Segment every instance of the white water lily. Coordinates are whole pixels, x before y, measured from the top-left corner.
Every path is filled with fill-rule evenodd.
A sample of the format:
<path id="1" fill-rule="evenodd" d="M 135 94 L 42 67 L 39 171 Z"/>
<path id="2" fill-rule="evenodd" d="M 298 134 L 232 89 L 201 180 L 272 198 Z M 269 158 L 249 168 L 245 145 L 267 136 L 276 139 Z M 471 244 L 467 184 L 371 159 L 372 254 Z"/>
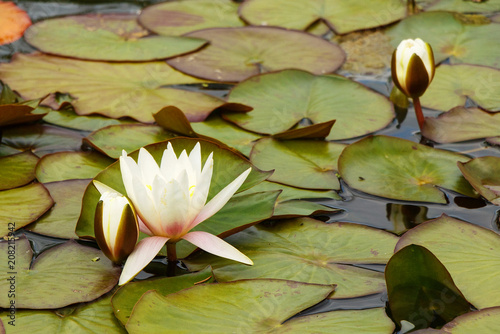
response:
<path id="1" fill-rule="evenodd" d="M 200 144 L 198 142 L 188 156 L 185 150 L 177 157 L 171 144 L 169 142 L 167 148 L 164 152 L 159 166 L 150 153 L 145 149 L 141 147 L 137 163 L 123 151 L 120 161 L 122 178 L 128 197 L 131 201 L 138 215 L 139 229 L 150 236 L 140 241 L 128 258 L 119 281 L 119 285 L 125 284 L 138 274 L 157 254 L 167 241 L 173 243 L 183 239 L 210 253 L 250 265 L 254 264 L 250 259 L 235 248 L 218 237 L 207 232 L 190 230 L 216 213 L 223 207 L 244 182 L 252 169 L 249 168 L 223 189 L 206 204 L 213 171 L 213 153 L 210 154 L 202 168 Z"/>

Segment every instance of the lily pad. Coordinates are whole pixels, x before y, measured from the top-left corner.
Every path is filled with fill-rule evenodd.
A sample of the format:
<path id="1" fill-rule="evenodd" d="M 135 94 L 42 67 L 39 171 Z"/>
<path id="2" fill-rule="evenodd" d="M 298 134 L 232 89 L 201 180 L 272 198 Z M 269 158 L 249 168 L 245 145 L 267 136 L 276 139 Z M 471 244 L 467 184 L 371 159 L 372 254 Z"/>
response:
<path id="1" fill-rule="evenodd" d="M 225 239 L 255 262 L 253 267 L 238 265 L 224 259 L 205 254 L 189 259 L 186 263 L 191 270 L 202 269 L 209 263 L 213 268 L 216 279 L 220 282 L 254 278 L 292 279 L 298 281 L 322 284 L 336 284 L 337 288 L 331 298 L 349 298 L 377 293 L 385 290 L 385 283 L 383 273 L 363 268 L 362 264 L 385 264 L 392 255 L 394 247 L 398 240 L 396 236 L 384 231 L 353 223 L 334 223 L 328 224 L 309 218 L 301 218 L 281 221 L 271 224 L 260 224 Z"/>
<path id="2" fill-rule="evenodd" d="M 239 3 L 229 0 L 186 0 L 182 1 L 173 1 L 160 3 L 144 8 L 139 17 L 139 21 L 143 26 L 152 31 L 162 35 L 170 35 L 175 36 L 202 29 L 218 27 L 236 27 L 243 26 L 244 22 L 239 19 L 237 11 Z"/>
<path id="3" fill-rule="evenodd" d="M 500 113 L 492 113 L 476 108 L 455 107 L 449 111 L 440 115 L 436 118 L 426 118 L 422 134 L 425 137 L 439 143 L 450 143 L 496 136 L 500 136 Z"/>
<path id="4" fill-rule="evenodd" d="M 53 92 L 70 93 L 74 99 L 71 103 L 78 115 L 88 115 L 96 113 L 113 118 L 118 118 L 127 116 L 142 122 L 153 122 L 152 114 L 168 105 L 175 105 L 184 111 L 190 121 L 201 121 L 212 111 L 224 103 L 218 98 L 201 93 L 168 87 L 174 85 L 200 83 L 201 81 L 174 70 L 163 62 L 131 63 L 111 63 L 75 60 L 35 53 L 27 55 L 18 54 L 13 57 L 11 63 L 0 63 L 0 79 L 27 99 L 37 98 Z"/>
<path id="5" fill-rule="evenodd" d="M 135 122 L 130 119 L 112 119 L 107 117 L 96 115 L 85 116 L 77 115 L 74 111 L 72 107 L 67 108 L 63 108 L 57 111 L 51 110 L 44 118 L 44 122 L 68 128 L 86 131 L 95 131 L 106 126 L 133 123 Z"/>
<path id="6" fill-rule="evenodd" d="M 199 52 L 170 59 L 166 62 L 173 67 L 185 73 L 210 80 L 228 82 L 238 82 L 257 74 L 290 68 L 295 68 L 305 70 L 317 74 L 331 73 L 338 69 L 345 60 L 345 55 L 341 48 L 334 44 L 312 35 L 301 32 L 270 27 L 241 27 L 237 28 L 215 28 L 195 31 L 184 36 L 206 39 L 211 43 Z"/>
<path id="7" fill-rule="evenodd" d="M 29 151 L 4 157 L 0 157 L 0 170 L 2 171 L 0 175 L 0 190 L 4 190 L 18 187 L 27 184 L 35 179 L 35 167 L 38 161 L 38 157 Z"/>
<path id="8" fill-rule="evenodd" d="M 251 162 L 263 170 L 274 170 L 274 172 L 269 178 L 270 181 L 281 183 L 301 188 L 312 189 L 333 189 L 340 190 L 340 185 L 336 174 L 338 157 L 346 145 L 324 141 L 303 140 L 285 141 L 278 141 L 271 138 L 265 138 L 260 140 L 254 145 L 250 158 Z"/>
<path id="9" fill-rule="evenodd" d="M 129 283 L 121 287 L 113 296 L 111 302 L 113 306 L 116 317 L 125 326 L 129 318 L 135 305 L 140 299 L 143 294 L 150 290 L 155 290 L 162 295 L 166 295 L 177 292 L 181 290 L 195 286 L 202 283 L 213 283 L 214 281 L 211 267 L 208 267 L 198 272 L 179 276 L 162 278 L 151 280 L 138 281 Z"/>
<path id="10" fill-rule="evenodd" d="M 224 118 L 247 130 L 259 133 L 274 134 L 288 130 L 304 119 L 314 123 L 321 123 L 336 120 L 335 124 L 327 140 L 334 140 L 358 137 L 384 128 L 392 121 L 395 115 L 392 105 L 387 98 L 371 90 L 360 84 L 340 76 L 333 75 L 315 76 L 307 72 L 296 70 L 287 70 L 254 77 L 241 83 L 231 90 L 227 101 L 245 104 L 254 107 L 253 111 L 245 114 L 234 113 L 225 115 Z"/>
<path id="11" fill-rule="evenodd" d="M 396 25 L 388 29 L 386 33 L 392 38 L 391 44 L 395 47 L 404 39 L 419 37 L 431 45 L 433 49 L 436 62 L 437 64 L 450 57 L 450 64 L 458 64 L 462 63 L 473 64 L 495 67 L 500 67 L 500 46 L 497 42 L 496 35 L 500 27 L 498 23 L 482 24 L 472 24 L 464 21 L 464 19 L 456 14 L 448 12 L 424 12 L 416 15 L 412 15 L 403 20 Z M 465 3 L 465 1 L 459 1 Z"/>
<path id="12" fill-rule="evenodd" d="M 39 181 L 44 183 L 74 179 L 87 179 L 95 177 L 100 172 L 115 161 L 115 160 L 93 151 L 88 151 L 86 152 L 60 152 L 46 155 L 38 162 L 36 169 L 36 176 Z"/>
<path id="13" fill-rule="evenodd" d="M 69 241 L 45 251 L 32 262 L 32 252 L 29 242 L 24 236 L 15 240 L 16 256 L 15 269 L 7 268 L 7 260 L 0 264 L 2 271 L 0 285 L 3 291 L 8 291 L 10 284 L 8 280 L 10 275 L 15 275 L 16 295 L 16 308 L 51 309 L 63 307 L 74 303 L 94 300 L 112 289 L 117 283 L 121 268 L 115 266 L 97 249 L 80 245 L 74 241 Z M 9 297 L 5 294 L 0 297 L 0 306 L 7 309 L 10 304 Z M 0 247 L 3 253 L 7 255 L 8 242 L 2 240 Z M 8 274 L 14 270 L 16 274 Z"/>
<path id="14" fill-rule="evenodd" d="M 47 113 L 31 113 L 36 109 L 33 107 L 28 105 L 22 104 L 8 104 L 6 105 L 0 105 L 0 127 L 11 125 L 31 122 L 39 120 L 43 118 Z"/>
<path id="15" fill-rule="evenodd" d="M 75 233 L 75 228 L 80 214 L 82 203 L 82 198 L 85 190 L 91 180 L 68 180 L 43 184 L 48 190 L 55 203 L 53 207 L 44 215 L 38 219 L 35 223 L 28 225 L 25 229 L 33 232 L 58 238 L 71 239 L 77 239 L 78 237 Z"/>
<path id="16" fill-rule="evenodd" d="M 493 204 L 500 206 L 500 158 L 491 156 L 486 156 L 473 159 L 465 163 L 458 163 L 458 166 L 462 173 L 469 183 L 473 186 L 476 191 Z"/>
<path id="17" fill-rule="evenodd" d="M 246 280 L 236 282 L 200 285 L 164 297 L 156 291 L 147 291 L 134 308 L 126 328 L 129 333 L 148 333 L 163 332 L 167 327 L 170 332 L 210 333 L 239 332 L 245 333 L 258 332 L 268 333 L 279 327 L 284 321 L 301 311 L 325 299 L 335 288 L 329 285 L 308 284 L 282 280 Z"/>
<path id="18" fill-rule="evenodd" d="M 481 309 L 500 305 L 500 290 L 497 283 L 500 265 L 499 251 L 500 247 L 500 235 L 490 230 L 446 216 L 423 223 L 404 234 L 396 246 L 396 251 L 410 244 L 415 244 L 423 246 L 433 253 L 444 265 L 451 275 L 456 285 L 467 299 L 477 308 Z"/>
<path id="19" fill-rule="evenodd" d="M 394 199 L 412 201 L 440 203 L 448 203 L 445 195 L 438 187 L 446 188 L 467 196 L 478 197 L 468 182 L 464 179 L 457 166 L 457 162 L 464 162 L 470 160 L 465 156 L 448 151 L 436 149 L 399 138 L 384 136 L 371 136 L 363 139 L 345 148 L 339 159 L 339 171 L 343 180 L 351 187 L 373 195 Z"/>
<path id="20" fill-rule="evenodd" d="M 267 25 L 280 26 L 291 29 L 299 29 L 304 30 L 318 20 L 322 20 L 325 23 L 338 34 L 344 34 L 353 31 L 377 27 L 391 23 L 401 19 L 406 16 L 406 7 L 404 1 L 394 0 L 374 0 L 370 1 L 358 0 L 351 0 L 347 1 L 337 0 L 297 0 L 292 3 L 285 0 L 272 1 L 262 0 L 248 0 L 240 7 L 240 13 L 244 20 L 254 25 Z"/>
<path id="21" fill-rule="evenodd" d="M 0 27 L 0 45 L 11 43 L 19 39 L 23 36 L 24 31 L 31 25 L 31 21 L 29 15 L 14 4 L 14 2 L 2 2 L 0 5 L 0 21 L 2 24 Z"/>
<path id="22" fill-rule="evenodd" d="M 0 192 L 0 225 L 2 229 L 0 236 L 5 236 L 10 231 L 19 229 L 26 225 L 27 225 L 34 221 L 51 208 L 54 203 L 47 189 L 41 183 L 34 183 L 18 188 L 6 190 Z"/>
<path id="23" fill-rule="evenodd" d="M 440 11 L 438 10 L 451 11 L 465 13 L 483 13 L 499 11 L 500 9 L 500 0 L 490 0 L 486 1 L 482 0 L 471 1 L 457 0 L 425 0 L 423 4 L 424 10 L 429 11 Z"/>
<path id="24" fill-rule="evenodd" d="M 61 56 L 92 60 L 109 61 L 147 61 L 168 58 L 197 50 L 206 44 L 205 40 L 183 37 L 150 35 L 148 31 L 138 24 L 136 15 L 132 14 L 92 14 L 54 18 L 38 22 L 30 27 L 25 34 L 26 41 L 33 46 L 44 52 Z"/>
<path id="25" fill-rule="evenodd" d="M 500 111 L 500 96 L 496 93 L 500 87 L 500 70 L 481 66 L 463 65 L 440 65 L 436 70 L 434 79 L 426 92 L 421 99 L 422 106 L 429 108 L 446 111 L 458 106 L 465 106 L 468 98 L 481 107 L 490 111 Z"/>

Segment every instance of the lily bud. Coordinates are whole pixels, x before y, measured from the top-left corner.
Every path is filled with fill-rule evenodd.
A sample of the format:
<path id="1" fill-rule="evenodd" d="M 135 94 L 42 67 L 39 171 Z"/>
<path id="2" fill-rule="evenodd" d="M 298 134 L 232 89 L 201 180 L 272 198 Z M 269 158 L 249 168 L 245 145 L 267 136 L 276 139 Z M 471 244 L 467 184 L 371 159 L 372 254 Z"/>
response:
<path id="1" fill-rule="evenodd" d="M 415 98 L 422 96 L 430 84 L 434 76 L 435 68 L 433 52 L 431 46 L 418 38 L 414 40 L 410 39 L 402 41 L 392 55 L 392 78 L 396 86 L 408 97 Z"/>
<path id="2" fill-rule="evenodd" d="M 135 212 L 130 202 L 126 197 L 109 187 L 98 181 L 94 180 L 94 184 L 101 194 L 101 197 L 96 208 L 94 224 L 94 231 L 97 242 L 100 248 L 107 257 L 117 264 L 121 262 L 133 251 L 138 239 L 139 229 Z"/>

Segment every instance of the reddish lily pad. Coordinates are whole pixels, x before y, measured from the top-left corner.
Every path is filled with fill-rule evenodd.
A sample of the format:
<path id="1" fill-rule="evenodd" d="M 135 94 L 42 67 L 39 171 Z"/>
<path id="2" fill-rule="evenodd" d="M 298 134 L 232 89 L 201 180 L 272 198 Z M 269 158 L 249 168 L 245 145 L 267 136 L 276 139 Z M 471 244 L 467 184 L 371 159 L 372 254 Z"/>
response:
<path id="1" fill-rule="evenodd" d="M 257 74 L 290 68 L 302 69 L 317 74 L 331 73 L 338 69 L 345 60 L 345 54 L 338 46 L 322 39 L 302 32 L 268 27 L 242 27 L 238 28 L 215 28 L 192 32 L 184 36 L 206 39 L 211 43 L 200 51 L 192 54 L 174 58 L 167 61 L 168 64 L 185 73 L 198 77 L 216 81 L 231 82 L 237 82 Z"/>
<path id="2" fill-rule="evenodd" d="M 33 254 L 28 239 L 22 237 L 15 240 L 16 254 L 15 270 L 16 290 L 16 308 L 47 309 L 59 308 L 79 302 L 91 301 L 110 291 L 117 283 L 120 272 L 120 268 L 107 259 L 101 251 L 91 247 L 85 247 L 71 240 L 63 244 L 55 246 L 44 252 L 32 261 Z M 0 285 L 3 291 L 8 291 L 10 284 L 8 280 L 9 274 L 12 270 L 7 267 L 7 260 L 0 264 L 2 271 Z M 10 304 L 9 297 L 5 294 L 0 297 L 0 307 L 8 308 Z M 7 255 L 8 241 L 0 241 L 0 250 Z"/>
<path id="3" fill-rule="evenodd" d="M 401 200 L 440 203 L 448 203 L 445 195 L 438 187 L 446 188 L 467 196 L 478 197 L 468 182 L 464 179 L 457 166 L 457 162 L 464 162 L 470 160 L 467 157 L 453 152 L 436 149 L 399 138 L 383 136 L 374 136 L 365 138 L 345 148 L 339 159 L 339 172 L 344 181 L 351 187 L 374 195 Z"/>
<path id="4" fill-rule="evenodd" d="M 0 2 L 0 22 L 2 23 L 0 26 L 0 45 L 11 43 L 19 39 L 23 36 L 24 31 L 31 25 L 31 21 L 27 13 L 15 5 L 14 2 Z"/>
<path id="5" fill-rule="evenodd" d="M 240 13 L 245 20 L 251 24 L 256 25 L 267 25 L 280 26 L 293 29 L 306 29 L 319 19 L 325 23 L 338 34 L 344 34 L 356 30 L 367 29 L 389 24 L 403 18 L 406 14 L 406 7 L 404 2 L 397 0 L 373 0 L 369 1 L 359 0 L 351 0 L 347 1 L 337 0 L 296 0 L 292 3 L 285 0 L 270 1 L 264 0 L 246 0 L 240 9 Z"/>
<path id="6" fill-rule="evenodd" d="M 387 98 L 367 88 L 360 84 L 340 76 L 333 75 L 315 76 L 307 72 L 296 70 L 287 70 L 279 72 L 267 74 L 251 78 L 241 83 L 231 90 L 227 101 L 245 104 L 254 108 L 251 112 L 243 114 L 239 113 L 226 114 L 224 118 L 247 130 L 259 133 L 270 134 L 276 134 L 290 129 L 302 120 L 306 119 L 315 124 L 336 120 L 332 130 L 327 137 L 328 140 L 346 139 L 364 135 L 386 127 L 394 118 L 393 107 Z"/>
<path id="7" fill-rule="evenodd" d="M 34 221 L 51 208 L 54 203 L 47 189 L 41 183 L 33 183 L 22 187 L 8 190 L 0 191 L 0 223 L 1 229 L 0 236 L 5 236 L 11 231 L 19 229 L 29 224 Z"/>
<path id="8" fill-rule="evenodd" d="M 0 175 L 0 190 L 4 190 L 14 188 L 25 185 L 35 179 L 35 167 L 38 161 L 38 157 L 29 151 L 4 157 L 0 157 L 0 170 L 2 171 Z"/>
<path id="9" fill-rule="evenodd" d="M 221 27 L 236 27 L 243 26 L 244 22 L 239 19 L 237 12 L 239 3 L 229 0 L 185 0 L 183 1 L 172 1 L 155 4 L 144 9 L 139 16 L 139 22 L 148 29 L 162 35 L 169 35 L 173 36 L 180 35 L 194 31 L 208 28 Z"/>
<path id="10" fill-rule="evenodd" d="M 0 105 L 0 127 L 5 126 L 18 124 L 32 122 L 42 119 L 47 113 L 32 113 L 36 109 L 31 106 L 23 104 L 8 104 L 6 105 Z"/>
<path id="11" fill-rule="evenodd" d="M 500 206 L 500 158 L 491 156 L 486 156 L 473 159 L 465 163 L 458 162 L 458 166 L 464 176 L 474 188 L 479 193 L 490 202 L 496 205 Z"/>
<path id="12" fill-rule="evenodd" d="M 153 113 L 168 105 L 175 105 L 184 111 L 190 121 L 200 121 L 206 118 L 209 113 L 224 103 L 218 98 L 201 93 L 168 87 L 174 85 L 197 83 L 201 81 L 174 70 L 163 62 L 131 63 L 111 63 L 75 60 L 35 53 L 28 55 L 16 54 L 10 63 L 0 63 L 0 79 L 27 99 L 37 98 L 53 92 L 70 93 L 74 99 L 71 103 L 78 115 L 88 115 L 96 113 L 113 118 L 130 117 L 142 122 L 153 122 Z"/>
<path id="13" fill-rule="evenodd" d="M 300 218 L 276 222 L 275 224 L 260 224 L 225 239 L 255 262 L 253 266 L 242 266 L 206 253 L 185 262 L 191 270 L 201 269 L 210 264 L 214 269 L 215 276 L 218 282 L 255 278 L 291 279 L 304 282 L 337 285 L 335 292 L 330 298 L 349 298 L 377 293 L 385 290 L 385 283 L 383 273 L 363 268 L 362 264 L 385 264 L 393 254 L 394 247 L 399 239 L 393 234 L 362 225 L 349 223 L 334 223 L 328 224 L 309 218 Z"/>
<path id="14" fill-rule="evenodd" d="M 493 113 L 485 111 L 479 108 L 475 108 L 455 107 L 449 111 L 440 115 L 436 118 L 426 118 L 422 134 L 425 137 L 439 143 L 450 143 L 496 136 L 500 136 L 500 113 Z"/>

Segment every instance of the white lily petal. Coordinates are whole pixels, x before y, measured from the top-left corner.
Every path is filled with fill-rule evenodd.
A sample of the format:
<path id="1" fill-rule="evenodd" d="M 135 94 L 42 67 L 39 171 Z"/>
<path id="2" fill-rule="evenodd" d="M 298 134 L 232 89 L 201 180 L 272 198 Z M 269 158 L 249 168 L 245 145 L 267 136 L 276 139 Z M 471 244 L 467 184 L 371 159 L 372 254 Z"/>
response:
<path id="1" fill-rule="evenodd" d="M 139 226 L 139 230 L 144 233 L 150 236 L 153 236 L 154 234 L 142 220 L 140 217 L 137 217 L 138 224 Z"/>
<path id="2" fill-rule="evenodd" d="M 163 192 L 154 200 L 162 203 L 159 207 L 159 211 L 161 218 L 161 228 L 163 235 L 172 238 L 178 238 L 188 231 L 186 228 L 189 222 L 187 219 L 189 208 L 189 197 L 187 179 L 187 173 L 183 170 L 179 175 L 177 179 L 173 179 L 163 186 Z"/>
<path id="3" fill-rule="evenodd" d="M 173 178 L 179 173 L 177 157 L 173 148 L 170 142 L 168 142 L 166 151 L 164 151 L 160 165 L 160 170 L 162 174 L 166 181 L 170 181 Z"/>
<path id="4" fill-rule="evenodd" d="M 207 232 L 199 231 L 194 231 L 185 235 L 183 238 L 198 247 L 212 254 L 222 257 L 230 259 L 236 261 L 249 265 L 253 265 L 253 261 L 234 247 L 228 243 L 218 237 Z"/>
<path id="5" fill-rule="evenodd" d="M 179 157 L 178 162 L 181 172 L 182 170 L 186 171 L 188 178 L 189 186 L 196 185 L 196 174 L 194 170 L 190 160 L 185 149 L 184 149 Z"/>
<path id="6" fill-rule="evenodd" d="M 132 178 L 131 187 L 131 195 L 127 189 L 127 193 L 129 196 L 137 213 L 152 232 L 155 233 L 161 229 L 156 229 L 155 226 L 160 226 L 160 218 L 159 213 L 152 198 L 152 192 L 142 183 L 140 179 L 136 178 Z"/>
<path id="7" fill-rule="evenodd" d="M 141 177 L 143 182 L 147 185 L 151 185 L 156 175 L 160 173 L 160 169 L 153 156 L 145 149 L 141 148 L 139 152 L 138 160 L 137 164 L 141 172 Z"/>
<path id="8" fill-rule="evenodd" d="M 164 237 L 152 236 L 154 237 L 148 237 L 140 241 L 136 246 L 132 253 L 128 257 L 120 277 L 119 281 L 119 285 L 123 285 L 133 279 L 146 265 L 150 263 L 169 239 Z"/>
<path id="9" fill-rule="evenodd" d="M 191 210 L 187 221 L 193 221 L 198 214 L 204 206 L 207 200 L 213 172 L 213 154 L 211 153 L 207 159 L 198 180 L 195 190 L 191 199 Z"/>
<path id="10" fill-rule="evenodd" d="M 197 183 L 199 179 L 201 172 L 201 146 L 199 142 L 198 142 L 192 150 L 189 155 L 189 159 L 193 170 L 195 174 L 195 182 Z"/>
<path id="11" fill-rule="evenodd" d="M 140 170 L 135 162 L 132 158 L 127 156 L 124 150 L 122 155 L 119 159 L 120 163 L 120 168 L 122 177 L 122 181 L 124 185 L 127 195 L 131 200 L 134 204 L 135 200 L 135 194 L 133 190 L 133 179 L 137 176 L 135 175 L 140 175 Z"/>

